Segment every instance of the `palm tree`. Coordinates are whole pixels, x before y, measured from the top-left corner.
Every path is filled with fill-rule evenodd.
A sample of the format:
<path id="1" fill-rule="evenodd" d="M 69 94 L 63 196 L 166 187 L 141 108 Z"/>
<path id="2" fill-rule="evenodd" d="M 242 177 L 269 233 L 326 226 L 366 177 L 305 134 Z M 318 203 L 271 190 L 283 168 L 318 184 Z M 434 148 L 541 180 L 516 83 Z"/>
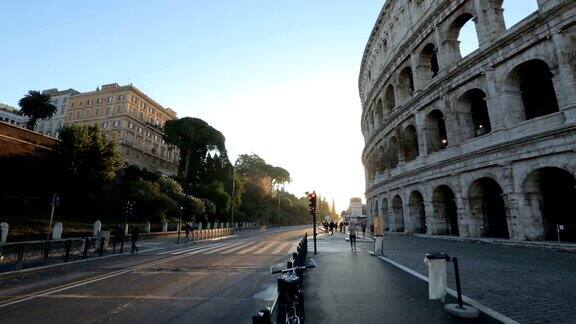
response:
<path id="1" fill-rule="evenodd" d="M 19 105 L 21 109 L 22 114 L 29 117 L 29 121 L 27 123 L 27 129 L 34 130 L 35 125 L 38 119 L 44 119 L 51 118 L 56 112 L 57 108 L 52 103 L 50 99 L 50 95 L 40 93 L 39 91 L 30 90 L 26 96 L 19 100 Z"/>

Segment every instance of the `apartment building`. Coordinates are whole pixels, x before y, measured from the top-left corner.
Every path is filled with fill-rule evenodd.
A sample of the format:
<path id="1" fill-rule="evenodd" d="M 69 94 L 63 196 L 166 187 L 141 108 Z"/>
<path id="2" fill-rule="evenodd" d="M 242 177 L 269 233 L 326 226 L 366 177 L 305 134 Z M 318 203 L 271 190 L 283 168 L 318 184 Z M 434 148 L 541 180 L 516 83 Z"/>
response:
<path id="1" fill-rule="evenodd" d="M 0 121 L 21 127 L 25 127 L 28 121 L 28 117 L 22 115 L 19 109 L 2 103 L 0 103 Z"/>
<path id="2" fill-rule="evenodd" d="M 163 107 L 138 89 L 132 85 L 121 86 L 116 83 L 104 85 L 95 91 L 76 94 L 70 96 L 68 109 L 65 119 L 65 124 L 98 125 L 107 138 L 116 141 L 119 145 L 124 162 L 160 172 L 167 175 L 173 175 L 177 173 L 179 157 L 178 150 L 169 146 L 163 139 L 163 127 L 166 121 L 176 119 L 176 114 L 173 110 Z"/>
<path id="3" fill-rule="evenodd" d="M 55 114 L 51 118 L 43 120 L 38 120 L 35 126 L 35 131 L 50 137 L 59 138 L 59 130 L 64 124 L 70 96 L 75 95 L 80 93 L 73 89 L 69 89 L 61 91 L 55 88 L 53 89 L 42 90 L 42 94 L 46 94 L 50 95 L 51 100 L 54 105 L 57 109 Z"/>

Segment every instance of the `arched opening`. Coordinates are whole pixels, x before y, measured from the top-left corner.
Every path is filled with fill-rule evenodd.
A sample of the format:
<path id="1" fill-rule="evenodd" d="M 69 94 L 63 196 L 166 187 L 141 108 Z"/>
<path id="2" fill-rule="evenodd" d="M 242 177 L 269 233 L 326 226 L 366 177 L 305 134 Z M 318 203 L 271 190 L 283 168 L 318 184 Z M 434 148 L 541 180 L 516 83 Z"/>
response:
<path id="1" fill-rule="evenodd" d="M 374 123 L 378 126 L 379 124 L 383 122 L 384 117 L 383 113 L 384 113 L 381 99 L 379 99 L 376 104 L 375 111 L 375 116 L 376 122 Z"/>
<path id="2" fill-rule="evenodd" d="M 388 148 L 389 150 L 389 156 L 388 160 L 390 165 L 390 168 L 394 168 L 399 164 L 399 160 L 398 156 L 399 152 L 399 144 L 397 139 L 394 135 L 390 140 Z"/>
<path id="3" fill-rule="evenodd" d="M 503 1 L 502 7 L 503 11 L 503 15 L 506 27 L 509 28 L 515 25 L 519 22 L 533 13 L 538 10 L 537 0 L 522 0 L 522 5 L 519 6 L 515 1 L 508 1 Z"/>
<path id="4" fill-rule="evenodd" d="M 547 167 L 536 170 L 529 175 L 525 184 L 525 194 L 532 212 L 534 223 L 542 223 L 544 236 L 545 240 L 558 240 L 558 235 L 560 236 L 560 240 L 566 242 L 576 242 L 576 181 L 573 175 L 567 171 L 563 169 L 551 167 Z"/>
<path id="5" fill-rule="evenodd" d="M 510 79 L 513 88 L 521 94 L 524 111 L 524 116 L 526 120 L 554 113 L 559 111 L 559 107 L 553 82 L 553 76 L 547 63 L 541 60 L 530 60 L 519 65 L 510 73 Z"/>
<path id="6" fill-rule="evenodd" d="M 411 67 L 408 66 L 402 69 L 398 77 L 398 89 L 402 102 L 405 102 L 411 98 L 415 90 L 414 85 L 413 75 Z"/>
<path id="7" fill-rule="evenodd" d="M 403 209 L 403 205 L 401 197 L 398 195 L 396 195 L 393 200 L 393 209 L 395 224 L 395 231 L 398 232 L 404 232 L 405 227 L 404 220 Z"/>
<path id="8" fill-rule="evenodd" d="M 414 231 L 417 233 L 427 233 L 427 227 L 425 210 L 424 201 L 422 194 L 418 191 L 413 191 L 410 196 L 409 207 L 410 217 L 414 226 Z"/>
<path id="9" fill-rule="evenodd" d="M 419 155 L 418 141 L 416 129 L 414 125 L 409 125 L 404 129 L 402 138 L 403 144 L 404 159 L 407 162 L 411 161 L 417 158 Z"/>
<path id="10" fill-rule="evenodd" d="M 456 62 L 479 48 L 478 36 L 476 26 L 473 20 L 473 15 L 469 13 L 464 13 L 455 19 L 450 26 L 447 33 L 445 44 L 451 58 L 450 57 L 452 63 Z"/>
<path id="11" fill-rule="evenodd" d="M 384 171 L 388 170 L 388 161 L 386 153 L 386 150 L 384 145 L 382 145 L 379 147 L 378 154 L 378 158 L 379 170 L 382 172 L 386 172 Z"/>
<path id="12" fill-rule="evenodd" d="M 479 222 L 481 227 L 480 234 L 486 237 L 503 238 L 507 239 L 510 237 L 508 228 L 505 203 L 503 197 L 503 191 L 499 184 L 494 180 L 490 178 L 482 178 L 475 181 L 470 187 L 468 195 L 471 213 L 471 217 Z"/>
<path id="13" fill-rule="evenodd" d="M 396 104 L 395 102 L 395 98 L 394 89 L 392 85 L 389 85 L 386 90 L 385 93 L 385 106 L 386 115 L 389 116 L 391 115 L 393 110 L 394 110 Z"/>
<path id="14" fill-rule="evenodd" d="M 439 67 L 437 54 L 437 50 L 435 44 L 430 43 L 425 46 L 420 54 L 420 60 L 418 70 L 418 75 L 419 79 L 423 81 L 425 85 L 429 84 L 434 77 L 436 77 L 439 72 Z"/>
<path id="15" fill-rule="evenodd" d="M 389 208 L 388 201 L 385 197 L 382 201 L 382 212 L 384 221 L 384 225 L 383 227 L 385 231 L 390 231 L 391 227 L 391 222 Z"/>
<path id="16" fill-rule="evenodd" d="M 433 200 L 434 216 L 438 226 L 435 232 L 438 234 L 446 234 L 452 236 L 459 236 L 459 231 L 457 213 L 457 209 L 454 192 L 446 185 L 441 185 L 434 190 L 433 195 Z"/>
<path id="17" fill-rule="evenodd" d="M 430 112 L 426 118 L 426 128 L 425 130 L 428 149 L 429 154 L 440 151 L 446 148 L 448 144 L 447 132 L 443 113 L 437 109 Z"/>
<path id="18" fill-rule="evenodd" d="M 458 110 L 461 121 L 461 131 L 463 135 L 463 140 L 468 140 L 468 139 L 484 135 L 491 132 L 491 124 L 486 100 L 486 95 L 481 89 L 471 89 L 464 94 L 460 99 L 458 103 Z"/>

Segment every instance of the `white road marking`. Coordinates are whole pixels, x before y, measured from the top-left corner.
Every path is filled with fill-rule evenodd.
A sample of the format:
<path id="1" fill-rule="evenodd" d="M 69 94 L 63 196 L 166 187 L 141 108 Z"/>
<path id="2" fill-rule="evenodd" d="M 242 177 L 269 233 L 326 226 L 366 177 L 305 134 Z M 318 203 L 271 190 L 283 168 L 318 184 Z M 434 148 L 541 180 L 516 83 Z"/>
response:
<path id="1" fill-rule="evenodd" d="M 226 245 L 216 249 L 214 249 L 207 251 L 203 251 L 202 254 L 211 254 L 227 249 L 231 247 L 234 247 L 240 244 L 241 245 L 243 244 L 241 243 L 234 243 L 236 244 Z"/>
<path id="2" fill-rule="evenodd" d="M 233 252 L 244 248 L 255 243 L 251 242 L 247 242 L 249 243 L 245 243 L 231 249 L 220 252 L 220 254 L 229 254 Z"/>
<path id="3" fill-rule="evenodd" d="M 273 254 L 278 254 L 283 250 L 289 245 L 293 242 L 286 242 L 284 243 L 283 243 L 277 248 L 271 253 Z"/>
<path id="4" fill-rule="evenodd" d="M 258 250 L 253 253 L 255 254 L 262 254 L 266 251 L 273 247 L 278 242 L 269 242 L 268 244 Z"/>
<path id="5" fill-rule="evenodd" d="M 252 246 L 237 253 L 240 254 L 245 254 L 250 251 L 252 251 L 260 247 L 256 244 Z"/>
<path id="6" fill-rule="evenodd" d="M 205 252 L 210 252 L 213 250 L 219 249 L 222 247 L 228 247 L 228 246 L 233 243 L 223 243 L 223 244 L 216 246 L 215 246 L 201 250 L 198 250 L 187 253 L 184 255 L 188 255 L 203 254 L 208 254 Z"/>
<path id="7" fill-rule="evenodd" d="M 518 324 L 520 323 L 488 307 L 466 296 L 462 295 L 462 300 L 466 303 L 476 308 L 480 311 L 492 317 L 501 322 L 509 324 Z M 428 277 L 425 276 L 415 271 L 392 260 L 382 256 L 377 256 L 382 260 L 391 264 L 428 283 Z M 454 297 L 457 297 L 457 292 L 449 288 L 447 288 L 447 292 Z"/>

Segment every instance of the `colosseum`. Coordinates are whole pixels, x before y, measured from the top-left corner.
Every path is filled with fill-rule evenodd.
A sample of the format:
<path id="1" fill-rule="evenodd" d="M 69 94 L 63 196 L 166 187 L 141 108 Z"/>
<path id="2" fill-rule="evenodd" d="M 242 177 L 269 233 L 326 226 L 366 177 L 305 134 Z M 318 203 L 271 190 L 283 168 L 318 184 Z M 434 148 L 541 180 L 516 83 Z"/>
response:
<path id="1" fill-rule="evenodd" d="M 507 0 L 387 0 L 372 31 L 363 56 L 359 79 L 359 89 L 362 105 L 362 127 L 365 143 L 362 157 L 366 175 L 366 194 L 369 220 L 382 216 L 385 231 L 472 238 L 485 237 L 530 241 L 549 240 L 576 241 L 576 0 L 537 0 L 537 10 L 512 26 L 506 26 L 504 15 Z M 466 55 L 461 53 L 460 31 L 470 23 L 477 36 L 478 48 Z"/>

